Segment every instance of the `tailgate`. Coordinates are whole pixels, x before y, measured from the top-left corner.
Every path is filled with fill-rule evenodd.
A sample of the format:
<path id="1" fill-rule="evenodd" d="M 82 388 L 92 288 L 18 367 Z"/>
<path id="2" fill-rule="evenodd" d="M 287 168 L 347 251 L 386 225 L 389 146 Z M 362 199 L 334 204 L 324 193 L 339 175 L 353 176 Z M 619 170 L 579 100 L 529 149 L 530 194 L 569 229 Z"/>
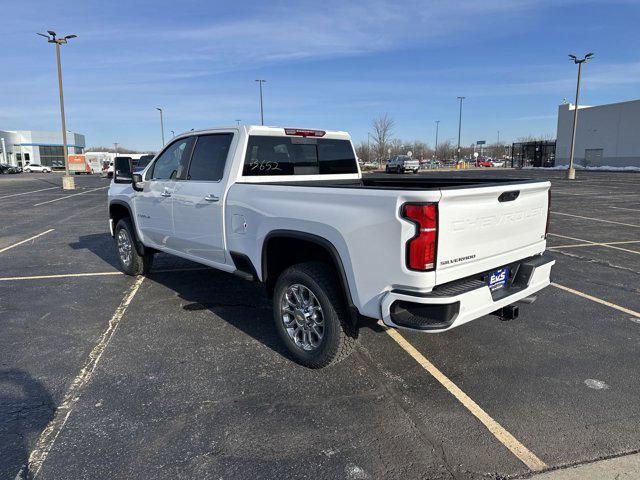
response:
<path id="1" fill-rule="evenodd" d="M 549 182 L 530 182 L 520 183 L 514 182 L 496 186 L 441 189 L 442 194 L 438 207 L 439 214 L 436 283 L 440 284 L 504 265 L 511 262 L 542 252 L 546 248 L 545 237 L 547 215 Z"/>

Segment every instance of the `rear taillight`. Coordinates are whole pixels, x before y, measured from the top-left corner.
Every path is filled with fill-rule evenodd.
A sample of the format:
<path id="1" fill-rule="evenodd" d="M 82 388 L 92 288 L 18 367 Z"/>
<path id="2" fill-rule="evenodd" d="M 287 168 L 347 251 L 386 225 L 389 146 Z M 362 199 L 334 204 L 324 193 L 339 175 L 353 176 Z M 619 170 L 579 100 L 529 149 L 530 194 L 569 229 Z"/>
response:
<path id="1" fill-rule="evenodd" d="M 548 192 L 548 207 L 546 223 L 545 232 L 545 239 L 548 235 L 550 222 L 551 206 L 551 189 L 549 189 Z"/>
<path id="2" fill-rule="evenodd" d="M 416 234 L 407 242 L 406 251 L 407 259 L 406 257 L 407 267 L 413 270 L 424 271 L 435 270 L 437 247 L 437 227 L 438 215 L 437 204 L 433 203 L 427 204 L 405 204 L 402 208 L 402 217 L 416 224 Z"/>

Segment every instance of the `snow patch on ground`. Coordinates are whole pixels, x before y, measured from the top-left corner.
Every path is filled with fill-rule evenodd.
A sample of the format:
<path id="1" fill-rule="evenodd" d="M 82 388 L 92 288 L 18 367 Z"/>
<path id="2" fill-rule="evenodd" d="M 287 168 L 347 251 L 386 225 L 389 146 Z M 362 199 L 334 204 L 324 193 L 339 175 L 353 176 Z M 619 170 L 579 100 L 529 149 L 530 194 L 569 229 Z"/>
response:
<path id="1" fill-rule="evenodd" d="M 640 172 L 640 167 L 632 166 L 617 167 L 611 166 L 591 166 L 587 167 L 581 166 L 575 166 L 575 170 L 600 171 L 625 171 Z M 558 165 L 560 166 L 548 167 L 537 167 L 527 166 L 523 167 L 523 170 L 567 170 L 569 165 Z"/>

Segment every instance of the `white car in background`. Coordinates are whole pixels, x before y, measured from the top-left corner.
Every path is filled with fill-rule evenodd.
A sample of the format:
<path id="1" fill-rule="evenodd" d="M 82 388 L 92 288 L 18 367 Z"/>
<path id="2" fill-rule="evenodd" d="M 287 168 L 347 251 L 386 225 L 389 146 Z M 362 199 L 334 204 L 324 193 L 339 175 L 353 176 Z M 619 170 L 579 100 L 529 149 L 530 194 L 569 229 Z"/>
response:
<path id="1" fill-rule="evenodd" d="M 503 160 L 492 160 L 492 163 L 493 167 L 504 167 L 505 165 L 505 161 Z"/>
<path id="2" fill-rule="evenodd" d="M 38 164 L 29 164 L 24 167 L 23 171 L 28 173 L 33 172 L 49 173 L 52 171 L 50 167 L 45 166 Z"/>

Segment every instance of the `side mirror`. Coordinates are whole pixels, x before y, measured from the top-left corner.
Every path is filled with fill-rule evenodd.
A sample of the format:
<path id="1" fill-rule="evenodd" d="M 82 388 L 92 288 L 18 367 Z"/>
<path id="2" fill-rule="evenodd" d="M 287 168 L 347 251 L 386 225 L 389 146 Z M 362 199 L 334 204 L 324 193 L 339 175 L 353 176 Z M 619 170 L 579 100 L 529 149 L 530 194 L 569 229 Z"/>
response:
<path id="1" fill-rule="evenodd" d="M 132 183 L 132 173 L 131 162 L 129 158 L 124 158 L 116 158 L 114 166 L 115 170 L 114 179 L 114 183 Z"/>
<path id="2" fill-rule="evenodd" d="M 132 175 L 132 181 L 131 179 L 133 189 L 137 191 L 143 191 L 144 184 L 142 174 L 141 174 L 136 173 Z"/>

